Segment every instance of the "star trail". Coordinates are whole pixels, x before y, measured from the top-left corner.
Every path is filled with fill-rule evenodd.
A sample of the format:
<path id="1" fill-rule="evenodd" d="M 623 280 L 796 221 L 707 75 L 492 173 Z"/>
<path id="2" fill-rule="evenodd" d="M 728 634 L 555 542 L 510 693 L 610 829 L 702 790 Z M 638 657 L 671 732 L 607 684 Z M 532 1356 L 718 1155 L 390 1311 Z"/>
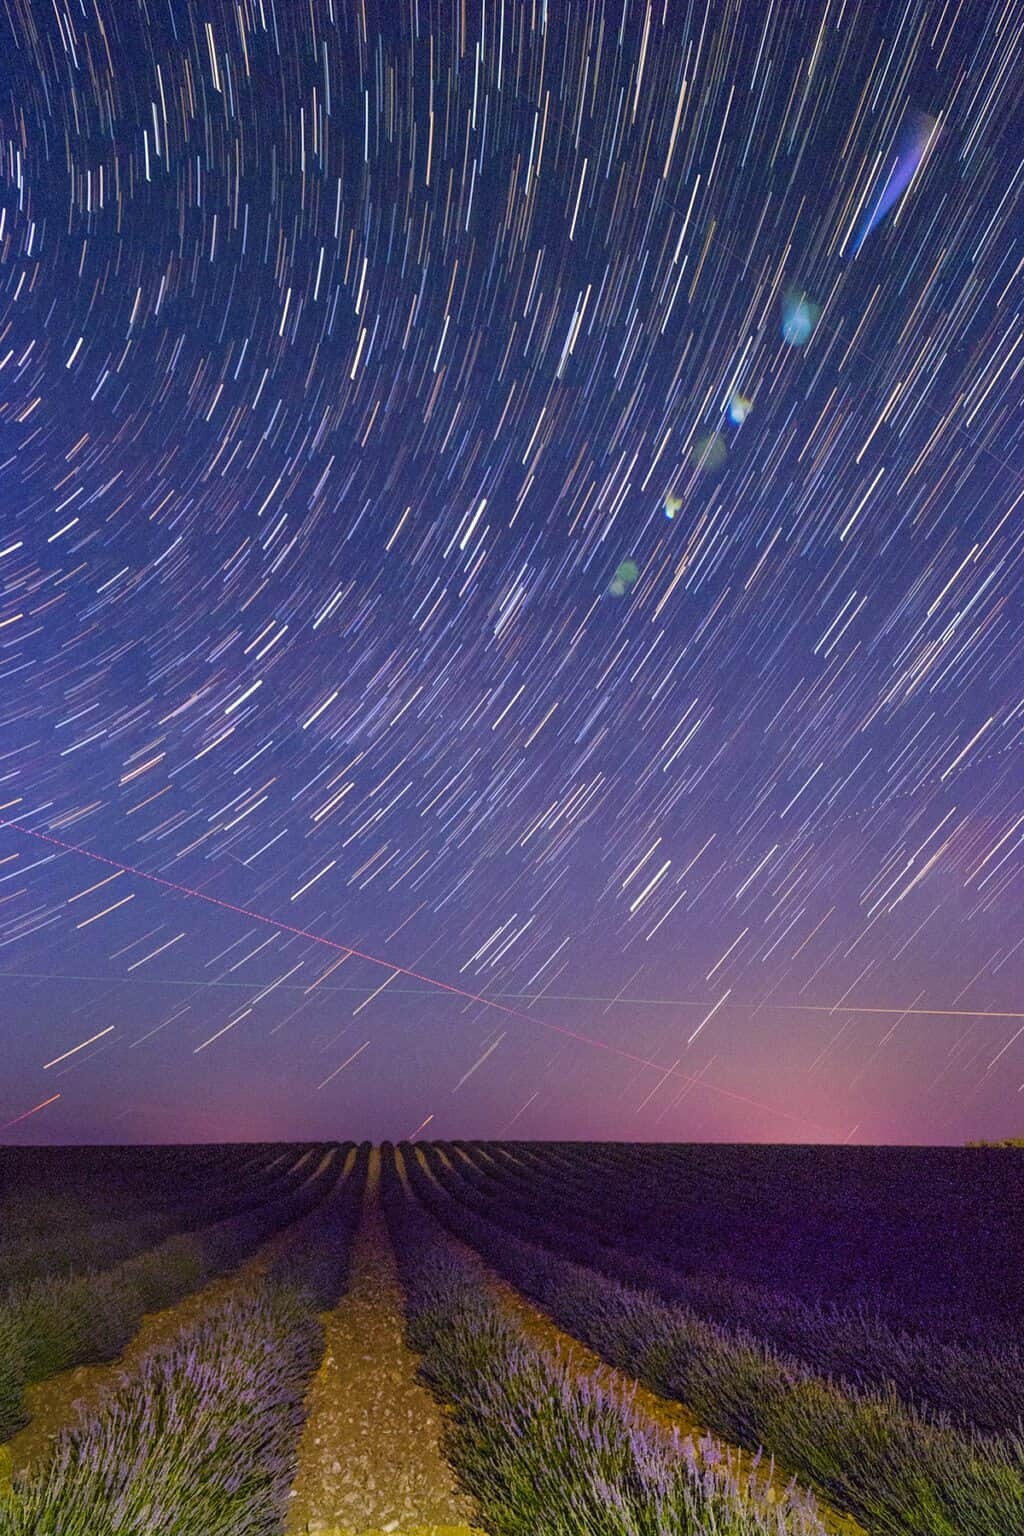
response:
<path id="1" fill-rule="evenodd" d="M 1024 1107 L 1024 314 L 1024 4 L 599 0 L 393 0 L 3 0 L 0 34 L 0 1118 L 10 1139 L 101 1140 L 364 1137 L 498 1137 L 940 1142 L 1020 1133 Z"/>

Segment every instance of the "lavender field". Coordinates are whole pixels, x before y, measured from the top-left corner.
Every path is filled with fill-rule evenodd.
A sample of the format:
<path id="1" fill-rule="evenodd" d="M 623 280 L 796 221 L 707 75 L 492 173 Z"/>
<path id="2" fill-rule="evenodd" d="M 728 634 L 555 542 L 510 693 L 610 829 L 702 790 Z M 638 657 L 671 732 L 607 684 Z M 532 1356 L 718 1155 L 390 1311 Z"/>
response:
<path id="1" fill-rule="evenodd" d="M 376 1536 L 381 1533 L 518 1536 L 1024 1536 L 1024 1150 L 482 1142 L 338 1144 L 0 1149 L 0 1536 Z"/>

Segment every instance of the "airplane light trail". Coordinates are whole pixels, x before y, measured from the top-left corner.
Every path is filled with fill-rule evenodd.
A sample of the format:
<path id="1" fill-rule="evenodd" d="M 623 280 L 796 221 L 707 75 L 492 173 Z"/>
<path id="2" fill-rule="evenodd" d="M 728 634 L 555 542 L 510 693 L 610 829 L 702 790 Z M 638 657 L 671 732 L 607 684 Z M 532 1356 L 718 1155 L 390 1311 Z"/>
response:
<path id="1" fill-rule="evenodd" d="M 959 1009 L 841 1004 L 814 1004 L 735 999 L 721 1004 L 723 1011 L 762 1010 L 782 1012 L 847 1013 L 905 1017 L 909 1016 L 1024 1020 L 1024 1011 L 963 1008 Z M 14 979 L 138 984 L 148 986 L 168 986 L 198 989 L 253 990 L 264 986 L 262 982 L 210 980 L 203 978 L 180 978 L 0 970 L 0 976 Z M 621 993 L 612 997 L 590 994 L 498 990 L 483 995 L 486 1001 L 504 998 L 534 1000 L 600 1003 L 608 1005 L 698 1009 L 707 1007 L 707 1000 L 637 996 Z M 363 986 L 318 985 L 316 990 L 325 994 L 366 996 L 367 988 Z M 425 997 L 423 989 L 389 988 L 391 996 Z M 281 983 L 276 991 L 307 991 L 302 983 Z M 533 1018 L 531 1022 L 546 1027 L 543 1021 Z M 380 962 L 391 966 L 394 962 Z"/>
<path id="2" fill-rule="evenodd" d="M 0 1131 L 6 1130 L 20 1123 L 61 1098 L 62 1094 L 58 1093 L 50 1098 L 8 1121 L 0 1126 Z"/>
<path id="3" fill-rule="evenodd" d="M 562 1035 L 620 1058 L 662 1072 L 666 1070 L 664 1064 L 597 1040 L 580 1032 L 525 1014 L 485 996 L 479 995 L 434 978 L 257 912 L 206 894 L 195 889 L 140 870 L 135 867 L 0 817 L 0 825 L 69 852 L 75 853 L 119 871 L 254 920 L 381 966 L 447 992 L 498 1010 L 522 1021 Z M 765 1111 L 793 1123 L 828 1134 L 828 1128 L 804 1117 L 798 1116 L 696 1078 L 673 1067 L 669 1073 L 693 1083 L 698 1081 L 720 1095 Z"/>

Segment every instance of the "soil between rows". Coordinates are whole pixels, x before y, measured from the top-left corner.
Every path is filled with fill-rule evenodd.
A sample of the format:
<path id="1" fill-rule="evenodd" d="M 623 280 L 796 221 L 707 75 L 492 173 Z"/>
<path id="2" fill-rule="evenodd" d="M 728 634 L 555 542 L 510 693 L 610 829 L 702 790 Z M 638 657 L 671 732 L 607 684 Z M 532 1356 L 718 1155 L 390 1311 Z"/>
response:
<path id="1" fill-rule="evenodd" d="M 445 1412 L 417 1377 L 418 1358 L 404 1340 L 404 1296 L 379 1201 L 380 1151 L 372 1149 L 362 1219 L 355 1240 L 349 1289 L 335 1310 L 322 1316 L 328 1338 L 324 1359 L 306 1397 L 307 1419 L 298 1449 L 298 1469 L 286 1522 L 288 1536 L 460 1536 L 479 1536 L 474 1503 L 460 1488 L 440 1449 Z"/>

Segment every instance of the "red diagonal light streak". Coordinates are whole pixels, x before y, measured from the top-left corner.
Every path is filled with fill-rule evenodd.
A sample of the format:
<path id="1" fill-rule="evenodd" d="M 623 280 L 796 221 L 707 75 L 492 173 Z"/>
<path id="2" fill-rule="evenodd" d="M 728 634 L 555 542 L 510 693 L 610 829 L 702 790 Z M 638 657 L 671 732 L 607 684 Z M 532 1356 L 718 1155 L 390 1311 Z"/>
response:
<path id="1" fill-rule="evenodd" d="M 525 1022 L 559 1034 L 632 1062 L 664 1072 L 665 1065 L 563 1026 L 556 1025 L 443 981 L 244 907 L 234 904 L 192 888 L 140 870 L 135 867 L 0 817 L 0 827 L 4 827 L 174 891 L 354 956 L 499 1011 Z M 805 1118 L 796 1116 L 733 1091 L 718 1087 L 673 1067 L 669 1074 L 710 1088 L 717 1093 L 809 1128 L 828 1133 L 827 1128 Z"/>
<path id="2" fill-rule="evenodd" d="M 62 1097 L 61 1093 L 57 1093 L 50 1098 L 42 1102 L 29 1110 L 1 1125 L 0 1126 L 0 1131 L 10 1128 L 25 1120 Z"/>

